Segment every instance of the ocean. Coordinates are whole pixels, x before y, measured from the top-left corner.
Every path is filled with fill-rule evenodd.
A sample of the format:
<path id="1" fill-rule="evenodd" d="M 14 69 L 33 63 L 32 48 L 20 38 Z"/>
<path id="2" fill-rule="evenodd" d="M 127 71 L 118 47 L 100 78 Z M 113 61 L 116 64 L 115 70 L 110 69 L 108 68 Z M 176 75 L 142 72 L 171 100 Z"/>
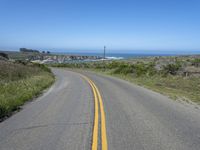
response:
<path id="1" fill-rule="evenodd" d="M 156 54 L 150 53 L 106 53 L 106 58 L 109 59 L 125 59 L 136 58 L 143 57 L 158 56 L 171 56 L 186 55 L 191 55 L 191 53 L 154 53 Z M 57 52 L 53 54 L 60 54 L 73 55 L 88 56 L 98 56 L 103 57 L 103 53 L 81 53 L 75 52 L 77 53 L 72 52 L 74 53 L 68 52 Z M 197 54 L 199 54 L 198 52 Z"/>

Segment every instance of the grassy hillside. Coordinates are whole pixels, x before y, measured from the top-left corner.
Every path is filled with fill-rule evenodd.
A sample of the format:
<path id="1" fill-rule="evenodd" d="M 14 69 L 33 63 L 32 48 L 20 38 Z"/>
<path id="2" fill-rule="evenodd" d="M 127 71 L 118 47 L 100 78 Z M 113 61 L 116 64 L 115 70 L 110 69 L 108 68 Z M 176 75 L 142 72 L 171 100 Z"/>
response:
<path id="1" fill-rule="evenodd" d="M 28 63 L 16 63 L 4 61 L 0 61 L 0 118 L 2 118 L 6 116 L 11 114 L 12 112 L 16 110 L 27 101 L 41 93 L 42 90 L 46 88 L 53 83 L 54 79 L 54 78 L 50 70 L 43 65 Z"/>

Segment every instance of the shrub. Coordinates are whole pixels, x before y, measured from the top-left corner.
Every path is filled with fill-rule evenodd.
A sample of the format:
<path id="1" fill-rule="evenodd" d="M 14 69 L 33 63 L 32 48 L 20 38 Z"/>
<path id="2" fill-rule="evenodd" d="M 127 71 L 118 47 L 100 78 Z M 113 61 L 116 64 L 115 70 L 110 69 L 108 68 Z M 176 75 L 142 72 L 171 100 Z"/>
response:
<path id="1" fill-rule="evenodd" d="M 162 72 L 166 75 L 167 74 L 176 75 L 178 70 L 181 68 L 181 64 L 177 62 L 174 64 L 169 64 L 163 67 L 163 68 Z"/>
<path id="2" fill-rule="evenodd" d="M 117 68 L 112 72 L 115 74 L 123 74 L 127 75 L 127 74 L 135 72 L 134 71 L 134 66 L 126 63 L 120 63 Z"/>
<path id="3" fill-rule="evenodd" d="M 198 58 L 194 59 L 192 62 L 192 65 L 196 67 L 200 67 L 200 59 L 196 59 Z"/>

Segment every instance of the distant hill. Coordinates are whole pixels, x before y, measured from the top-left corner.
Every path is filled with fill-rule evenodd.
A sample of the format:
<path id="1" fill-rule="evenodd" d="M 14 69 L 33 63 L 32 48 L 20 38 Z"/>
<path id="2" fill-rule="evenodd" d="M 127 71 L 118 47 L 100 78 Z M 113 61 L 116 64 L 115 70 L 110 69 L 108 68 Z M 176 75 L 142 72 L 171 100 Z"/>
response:
<path id="1" fill-rule="evenodd" d="M 27 52 L 36 53 L 40 53 L 39 50 L 36 50 L 24 48 L 20 48 L 20 52 Z"/>

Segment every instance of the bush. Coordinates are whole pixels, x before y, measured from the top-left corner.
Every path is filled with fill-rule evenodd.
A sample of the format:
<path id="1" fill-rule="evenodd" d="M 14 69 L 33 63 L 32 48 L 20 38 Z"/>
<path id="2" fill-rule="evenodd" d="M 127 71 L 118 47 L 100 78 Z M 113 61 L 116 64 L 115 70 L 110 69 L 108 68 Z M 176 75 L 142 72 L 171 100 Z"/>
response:
<path id="1" fill-rule="evenodd" d="M 115 74 L 122 74 L 126 75 L 130 73 L 133 73 L 134 69 L 133 66 L 126 63 L 121 63 L 117 66 L 114 67 L 118 67 L 112 72 Z"/>
<path id="2" fill-rule="evenodd" d="M 196 59 L 198 58 L 194 59 L 192 62 L 192 65 L 196 67 L 200 67 L 200 59 Z"/>
<path id="3" fill-rule="evenodd" d="M 162 70 L 165 75 L 169 74 L 174 75 L 176 75 L 178 70 L 181 68 L 181 64 L 177 62 L 178 63 L 173 64 L 169 64 L 163 67 L 163 70 Z"/>
<path id="4" fill-rule="evenodd" d="M 110 69 L 114 69 L 120 66 L 121 62 L 113 61 L 111 63 L 107 63 L 106 68 Z"/>
<path id="5" fill-rule="evenodd" d="M 197 58 L 192 61 L 194 63 L 200 63 L 200 59 Z"/>

